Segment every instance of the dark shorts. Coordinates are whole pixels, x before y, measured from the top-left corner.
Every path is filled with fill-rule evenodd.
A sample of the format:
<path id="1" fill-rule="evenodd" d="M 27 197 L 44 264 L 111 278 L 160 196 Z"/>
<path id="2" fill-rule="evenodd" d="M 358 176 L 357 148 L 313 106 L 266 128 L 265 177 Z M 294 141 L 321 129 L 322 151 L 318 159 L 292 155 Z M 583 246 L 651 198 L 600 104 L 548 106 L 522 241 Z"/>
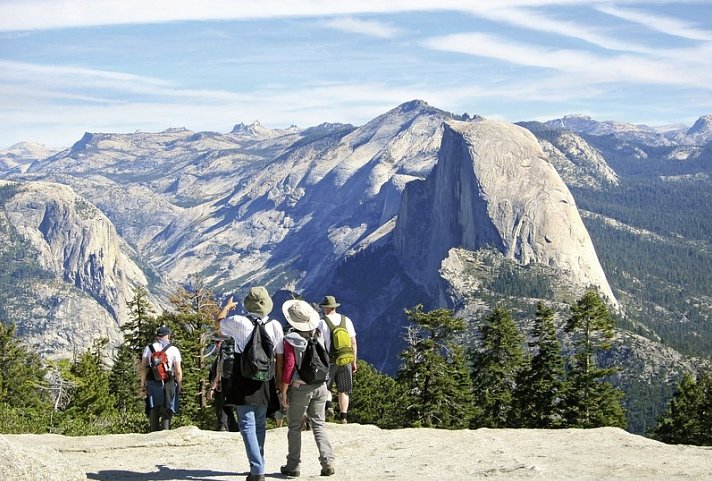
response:
<path id="1" fill-rule="evenodd" d="M 330 390 L 334 383 L 336 384 L 337 392 L 342 393 L 351 394 L 353 387 L 352 365 L 348 364 L 343 366 L 338 366 L 335 364 L 331 364 L 330 369 L 328 386 Z"/>

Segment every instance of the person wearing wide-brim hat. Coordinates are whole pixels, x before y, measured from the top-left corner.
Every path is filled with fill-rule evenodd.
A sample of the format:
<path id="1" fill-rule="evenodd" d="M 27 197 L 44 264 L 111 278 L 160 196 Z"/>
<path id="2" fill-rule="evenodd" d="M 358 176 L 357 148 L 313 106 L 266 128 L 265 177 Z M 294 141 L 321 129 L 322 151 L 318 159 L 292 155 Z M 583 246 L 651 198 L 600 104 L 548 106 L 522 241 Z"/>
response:
<path id="1" fill-rule="evenodd" d="M 324 314 L 323 318 L 329 329 L 330 334 L 325 336 L 332 356 L 332 361 L 328 387 L 331 391 L 332 383 L 336 384 L 337 395 L 339 408 L 339 419 L 342 424 L 346 424 L 347 420 L 350 396 L 353 388 L 353 375 L 357 370 L 357 349 L 356 332 L 353 323 L 349 317 L 336 312 L 336 308 L 340 306 L 335 297 L 327 294 L 319 305 Z M 336 327 L 344 327 L 349 334 L 351 347 L 348 355 L 351 361 L 345 360 L 346 364 L 338 365 L 334 357 L 338 354 L 333 350 L 332 337 Z M 327 406 L 328 415 L 333 415 L 332 401 L 328 401 Z"/>
<path id="2" fill-rule="evenodd" d="M 275 396 L 274 387 L 270 388 L 271 380 L 263 381 L 250 379 L 241 375 L 238 368 L 233 374 L 235 381 L 227 395 L 227 403 L 236 405 L 239 429 L 242 436 L 251 471 L 246 481 L 263 481 L 265 472 L 264 445 L 266 433 L 266 419 L 269 414 L 268 410 Z M 274 347 L 276 379 L 280 377 L 283 359 L 283 330 L 280 322 L 268 317 L 273 308 L 273 302 L 266 288 L 262 286 L 251 287 L 243 300 L 245 314 L 228 315 L 237 305 L 232 296 L 228 298 L 215 318 L 215 329 L 218 334 L 234 337 L 235 345 L 235 353 L 241 355 L 254 331 L 262 324 Z"/>
<path id="3" fill-rule="evenodd" d="M 287 409 L 288 431 L 288 447 L 287 462 L 280 470 L 282 474 L 292 477 L 300 476 L 301 460 L 301 438 L 303 419 L 306 414 L 318 448 L 322 476 L 329 476 L 335 473 L 333 464 L 335 456 L 326 434 L 325 404 L 331 397 L 324 381 L 308 383 L 301 379 L 298 371 L 307 348 L 311 343 L 316 342 L 321 346 L 321 352 L 326 360 L 326 350 L 323 333 L 327 332 L 328 328 L 315 309 L 305 301 L 293 299 L 285 302 L 282 307 L 282 311 L 291 329 L 284 337 L 284 364 L 280 386 L 280 399 L 282 406 Z M 327 371 L 326 365 L 322 371 L 325 375 Z"/>

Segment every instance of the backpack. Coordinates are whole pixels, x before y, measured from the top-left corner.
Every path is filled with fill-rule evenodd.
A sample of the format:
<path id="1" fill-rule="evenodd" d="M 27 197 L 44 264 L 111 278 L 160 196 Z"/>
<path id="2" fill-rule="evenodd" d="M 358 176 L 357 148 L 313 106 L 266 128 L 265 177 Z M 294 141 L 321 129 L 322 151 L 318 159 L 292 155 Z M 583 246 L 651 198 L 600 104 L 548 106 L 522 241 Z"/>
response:
<path id="1" fill-rule="evenodd" d="M 220 346 L 216 362 L 217 362 L 216 370 L 223 379 L 229 379 L 232 375 L 235 358 L 235 343 L 234 338 L 228 337 L 220 342 Z"/>
<path id="2" fill-rule="evenodd" d="M 264 324 L 254 319 L 250 318 L 254 326 L 252 334 L 240 356 L 240 372 L 243 377 L 259 381 L 269 381 L 274 375 L 274 344 L 267 332 Z"/>
<path id="3" fill-rule="evenodd" d="M 162 350 L 156 350 L 153 344 L 150 344 L 149 347 L 151 352 L 151 356 L 149 362 L 155 381 L 165 381 L 171 378 L 171 372 L 169 368 L 168 359 L 166 352 L 171 346 L 171 344 L 167 344 Z"/>
<path id="4" fill-rule="evenodd" d="M 297 370 L 300 378 L 307 384 L 319 384 L 327 381 L 329 370 L 329 357 L 323 344 L 319 340 L 315 333 L 307 341 L 307 345 Z"/>
<path id="5" fill-rule="evenodd" d="M 341 320 L 339 325 L 335 326 L 331 321 L 327 315 L 323 317 L 331 332 L 331 347 L 330 351 L 331 359 L 337 366 L 341 366 L 350 364 L 355 360 L 354 352 L 351 341 L 351 337 L 346 327 L 345 315 L 341 315 Z"/>

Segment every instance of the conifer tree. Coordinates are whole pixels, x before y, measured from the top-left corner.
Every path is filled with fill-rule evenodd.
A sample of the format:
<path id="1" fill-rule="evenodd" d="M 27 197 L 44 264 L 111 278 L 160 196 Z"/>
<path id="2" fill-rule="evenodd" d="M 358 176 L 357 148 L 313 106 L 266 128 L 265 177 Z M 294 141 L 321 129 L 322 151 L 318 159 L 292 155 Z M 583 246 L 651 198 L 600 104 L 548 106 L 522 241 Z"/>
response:
<path id="1" fill-rule="evenodd" d="M 406 334 L 407 347 L 400 355 L 402 363 L 397 375 L 397 381 L 405 392 L 400 404 L 406 417 L 406 423 L 411 426 L 436 427 L 454 429 L 468 427 L 473 411 L 470 380 L 462 347 L 456 341 L 458 334 L 464 330 L 465 324 L 461 318 L 454 318 L 452 311 L 445 309 L 424 312 L 420 304 L 414 308 L 405 312 L 411 323 Z"/>
<path id="2" fill-rule="evenodd" d="M 179 289 L 170 299 L 178 311 L 174 313 L 164 313 L 158 318 L 159 324 L 167 324 L 172 330 L 171 343 L 180 349 L 182 358 L 183 378 L 181 389 L 181 422 L 190 422 L 199 426 L 205 427 L 214 425 L 213 410 L 208 408 L 207 395 L 209 373 L 210 367 L 205 354 L 213 327 L 213 319 L 219 309 L 213 292 L 205 287 L 205 283 L 198 277 L 193 277 L 187 286 Z"/>
<path id="3" fill-rule="evenodd" d="M 687 373 L 678 384 L 674 393 L 658 423 L 653 433 L 654 438 L 666 443 L 677 444 L 712 445 L 712 406 L 712 375 L 708 373 L 700 373 L 697 379 Z"/>
<path id="4" fill-rule="evenodd" d="M 556 331 L 553 320 L 554 315 L 553 310 L 542 302 L 538 302 L 532 335 L 532 339 L 529 344 L 536 351 L 529 365 L 522 373 L 517 383 L 517 387 L 515 391 L 516 423 L 517 427 L 536 428 L 553 428 L 561 426 L 563 422 L 563 401 L 565 394 L 565 378 L 564 361 L 562 356 L 560 343 L 556 335 Z"/>
<path id="5" fill-rule="evenodd" d="M 124 334 L 124 343 L 133 353 L 139 360 L 145 346 L 154 341 L 155 333 L 155 329 L 158 325 L 155 316 L 155 312 L 151 304 L 148 299 L 148 292 L 143 286 L 139 286 L 134 289 L 134 297 L 126 303 L 129 309 L 128 321 L 123 324 L 121 328 Z"/>
<path id="6" fill-rule="evenodd" d="M 480 346 L 471 352 L 473 370 L 472 374 L 473 394 L 476 406 L 481 410 L 473 422 L 473 427 L 486 427 L 495 428 L 508 427 L 511 420 L 513 405 L 513 395 L 518 375 L 525 365 L 523 346 L 524 340 L 522 335 L 518 330 L 509 311 L 499 304 L 480 328 Z"/>
<path id="7" fill-rule="evenodd" d="M 143 401 L 139 395 L 140 382 L 138 370 L 140 367 L 140 363 L 135 354 L 126 344 L 122 344 L 117 351 L 116 357 L 110 371 L 109 378 L 110 391 L 114 394 L 116 401 L 116 407 L 119 412 L 124 413 L 138 413 L 143 411 L 144 407 Z"/>
<path id="8" fill-rule="evenodd" d="M 571 309 L 571 317 L 567 320 L 565 331 L 571 334 L 575 352 L 569 361 L 568 380 L 569 384 L 565 412 L 567 426 L 587 428 L 607 426 L 626 427 L 625 411 L 622 405 L 623 392 L 613 386 L 605 379 L 617 372 L 617 367 L 601 368 L 595 363 L 596 355 L 610 349 L 614 330 L 614 323 L 606 305 L 594 291 L 588 291 Z"/>
<path id="9" fill-rule="evenodd" d="M 22 344 L 16 337 L 16 328 L 14 324 L 6 324 L 0 321 L 0 403 L 15 407 L 36 407 L 47 406 L 49 400 L 44 379 L 46 370 L 37 352 Z"/>
<path id="10" fill-rule="evenodd" d="M 68 413 L 74 417 L 84 418 L 90 421 L 94 421 L 98 418 L 106 418 L 114 414 L 116 401 L 114 396 L 110 391 L 108 370 L 104 361 L 102 350 L 106 343 L 106 339 L 95 343 L 92 347 L 82 354 L 78 360 L 71 366 L 71 372 L 74 377 L 76 384 L 70 403 L 67 409 Z"/>
<path id="11" fill-rule="evenodd" d="M 400 385 L 391 377 L 381 372 L 363 360 L 358 360 L 358 369 L 353 377 L 354 391 L 349 403 L 349 418 L 359 424 L 373 424 L 385 429 L 390 429 L 403 427 L 405 422 L 402 403 L 403 396 Z"/>

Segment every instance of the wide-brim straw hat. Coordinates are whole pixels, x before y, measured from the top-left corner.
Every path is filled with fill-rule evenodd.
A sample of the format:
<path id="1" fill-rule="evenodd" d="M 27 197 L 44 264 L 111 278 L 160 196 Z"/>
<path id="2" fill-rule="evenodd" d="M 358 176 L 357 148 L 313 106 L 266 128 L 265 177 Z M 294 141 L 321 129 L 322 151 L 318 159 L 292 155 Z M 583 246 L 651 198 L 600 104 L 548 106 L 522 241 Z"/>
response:
<path id="1" fill-rule="evenodd" d="M 313 308 L 307 302 L 302 300 L 293 299 L 285 302 L 282 306 L 282 311 L 288 323 L 298 331 L 311 331 L 317 328 L 320 320 L 320 316 L 317 311 Z"/>

